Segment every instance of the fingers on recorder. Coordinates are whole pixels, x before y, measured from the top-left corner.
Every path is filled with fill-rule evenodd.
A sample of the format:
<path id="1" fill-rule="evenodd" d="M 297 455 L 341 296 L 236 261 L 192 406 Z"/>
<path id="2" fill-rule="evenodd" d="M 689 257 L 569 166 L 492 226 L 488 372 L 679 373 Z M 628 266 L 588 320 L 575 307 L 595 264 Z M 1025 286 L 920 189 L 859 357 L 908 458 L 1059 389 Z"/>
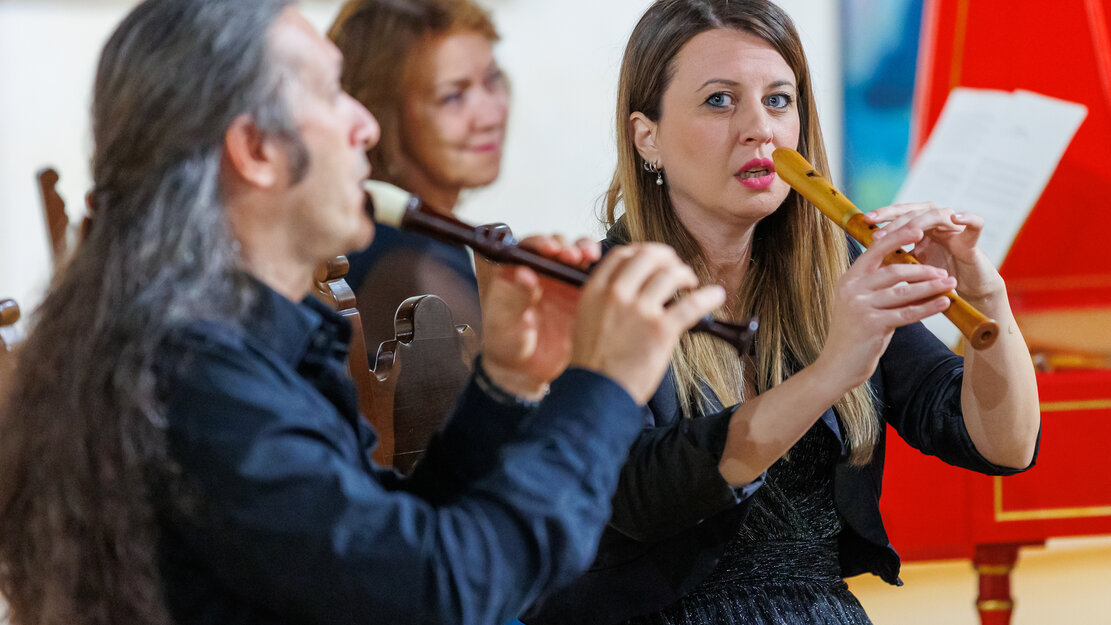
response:
<path id="1" fill-rule="evenodd" d="M 873 245 L 861 255 L 841 280 L 842 298 L 849 297 L 852 315 L 858 318 L 877 316 L 885 327 L 893 328 L 910 323 L 944 310 L 948 304 L 945 294 L 955 286 L 955 282 L 943 269 L 921 264 L 884 264 L 885 257 L 909 243 L 917 241 L 922 235 L 922 230 L 911 226 L 904 226 L 876 239 Z"/>
<path id="2" fill-rule="evenodd" d="M 585 287 L 576 335 L 573 362 L 606 375 L 620 384 L 639 402 L 646 402 L 662 377 L 672 351 L 680 336 L 700 318 L 721 304 L 725 293 L 717 286 L 697 288 L 698 281 L 693 271 L 682 262 L 671 248 L 660 244 L 636 244 L 614 249 L 599 265 Z M 674 302 L 676 292 L 686 292 Z"/>
<path id="3" fill-rule="evenodd" d="M 552 235 L 532 235 L 520 241 L 519 245 L 571 265 L 585 267 L 597 261 L 600 256 L 600 243 L 588 238 L 580 238 L 570 244 L 562 235 L 554 234 Z"/>

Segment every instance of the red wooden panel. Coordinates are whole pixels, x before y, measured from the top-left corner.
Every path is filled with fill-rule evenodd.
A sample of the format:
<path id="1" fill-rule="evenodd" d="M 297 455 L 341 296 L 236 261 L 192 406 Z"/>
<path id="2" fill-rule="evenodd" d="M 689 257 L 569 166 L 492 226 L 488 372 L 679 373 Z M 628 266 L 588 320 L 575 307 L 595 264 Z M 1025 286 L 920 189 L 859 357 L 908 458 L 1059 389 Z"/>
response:
<path id="1" fill-rule="evenodd" d="M 971 473 L 946 465 L 935 458 L 926 456 L 906 445 L 893 431 L 889 429 L 883 495 L 881 499 L 881 509 L 891 542 L 904 560 L 971 558 L 973 546 L 970 518 L 975 503 Z"/>
<path id="2" fill-rule="evenodd" d="M 1111 41 L 1106 0 L 1078 0 L 1050 5 L 1026 0 L 927 0 L 924 11 L 912 135 L 915 150 L 921 149 L 952 88 L 959 86 L 1008 90 L 1024 89 L 1086 105 L 1088 114 L 1043 193 L 1018 234 L 1002 266 L 1012 306 L 1021 319 L 1054 318 L 1054 311 L 1084 310 L 1084 318 L 1102 319 L 1111 308 L 1111 255 L 1106 254 L 1106 233 L 1111 230 L 1111 204 L 1105 196 L 1111 177 Z M 1007 478 L 989 477 L 951 468 L 908 447 L 892 434 L 889 438 L 882 507 L 890 538 L 905 560 L 971 558 L 980 574 L 979 612 L 983 623 L 1006 624 L 1013 608 L 1008 579 L 1020 544 L 1040 543 L 1052 536 L 1111 534 L 1111 455 L 1105 442 L 1111 437 L 1111 369 L 1039 372 L 1037 380 L 1042 409 L 1042 437 L 1038 465 L 1028 472 Z M 1106 337 L 1092 337 L 1090 362 L 1105 362 Z M 1097 321 L 1079 331 L 1083 343 L 1101 327 Z M 1062 341 L 1062 334 L 1038 339 Z"/>
<path id="3" fill-rule="evenodd" d="M 1040 542 L 1051 536 L 1111 534 L 1111 458 L 1106 443 L 1111 434 L 1111 370 L 1062 372 L 1037 375 L 1043 410 L 1042 441 L 1038 465 L 1025 474 L 1004 478 L 982 476 L 947 466 L 910 448 L 893 435 L 889 441 L 883 499 L 881 505 L 892 542 L 906 560 L 970 558 L 976 544 L 1015 542 Z"/>
<path id="4" fill-rule="evenodd" d="M 926 3 L 916 94 L 914 148 L 919 149 L 938 117 L 950 90 L 956 86 L 1010 90 L 1024 89 L 1087 105 L 1089 112 L 1055 174 L 1016 239 L 1001 270 L 1008 282 L 1016 309 L 1068 308 L 1111 305 L 1111 257 L 1106 252 L 1105 234 L 1111 226 L 1111 207 L 1105 194 L 1111 179 L 1111 85 L 1111 38 L 1104 0 L 1077 0 L 1049 5 L 1026 0 L 933 0 Z"/>

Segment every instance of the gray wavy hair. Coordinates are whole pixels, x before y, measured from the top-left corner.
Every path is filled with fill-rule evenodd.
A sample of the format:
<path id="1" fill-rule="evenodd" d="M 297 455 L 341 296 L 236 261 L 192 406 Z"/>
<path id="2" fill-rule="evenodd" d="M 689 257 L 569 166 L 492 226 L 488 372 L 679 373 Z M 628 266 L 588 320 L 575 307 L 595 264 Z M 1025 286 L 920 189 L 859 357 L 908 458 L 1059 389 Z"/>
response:
<path id="1" fill-rule="evenodd" d="M 242 319 L 251 301 L 249 279 L 240 267 L 237 249 L 227 221 L 220 173 L 225 131 L 239 115 L 249 114 L 261 131 L 281 138 L 291 149 L 296 172 L 309 166 L 285 101 L 283 71 L 272 54 L 269 31 L 290 0 L 146 0 L 125 17 L 104 48 L 96 76 L 93 105 L 95 212 L 89 233 L 53 284 L 20 355 L 9 394 L 0 405 L 0 589 L 8 599 L 12 625 L 170 623 L 162 592 L 157 555 L 158 517 L 183 507 L 177 472 L 167 452 L 156 355 L 170 329 L 192 319 Z"/>

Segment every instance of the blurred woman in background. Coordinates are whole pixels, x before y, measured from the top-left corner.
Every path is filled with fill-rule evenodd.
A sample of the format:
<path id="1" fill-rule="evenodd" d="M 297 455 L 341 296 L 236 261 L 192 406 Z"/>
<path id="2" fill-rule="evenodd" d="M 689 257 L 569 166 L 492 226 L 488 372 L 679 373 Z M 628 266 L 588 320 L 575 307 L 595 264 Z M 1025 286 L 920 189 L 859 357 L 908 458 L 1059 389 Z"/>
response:
<path id="1" fill-rule="evenodd" d="M 508 114 L 507 83 L 492 51 L 499 36 L 487 12 L 469 0 L 352 0 L 343 6 L 328 35 L 346 57 L 341 86 L 371 111 L 381 124 L 382 140 L 370 153 L 372 177 L 404 188 L 439 210 L 453 212 L 463 190 L 491 184 L 499 174 Z M 471 258 L 464 248 L 378 224 L 373 245 L 349 255 L 348 281 L 357 295 L 368 350 L 372 358 L 381 342 L 394 338 L 393 313 L 405 298 L 432 293 L 447 301 L 456 323 L 466 323 L 481 334 L 478 290 Z M 373 309 L 361 305 L 373 301 Z"/>

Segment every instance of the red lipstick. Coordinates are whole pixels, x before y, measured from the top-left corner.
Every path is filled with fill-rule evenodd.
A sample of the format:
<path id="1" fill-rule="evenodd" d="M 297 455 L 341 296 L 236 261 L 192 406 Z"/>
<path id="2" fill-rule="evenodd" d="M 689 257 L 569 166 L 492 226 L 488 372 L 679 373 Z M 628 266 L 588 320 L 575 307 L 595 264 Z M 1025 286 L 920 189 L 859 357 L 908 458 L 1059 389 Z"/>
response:
<path id="1" fill-rule="evenodd" d="M 758 190 L 767 188 L 771 186 L 775 179 L 775 168 L 772 160 L 764 158 L 757 158 L 751 160 L 743 165 L 734 175 L 740 183 L 748 188 Z"/>

